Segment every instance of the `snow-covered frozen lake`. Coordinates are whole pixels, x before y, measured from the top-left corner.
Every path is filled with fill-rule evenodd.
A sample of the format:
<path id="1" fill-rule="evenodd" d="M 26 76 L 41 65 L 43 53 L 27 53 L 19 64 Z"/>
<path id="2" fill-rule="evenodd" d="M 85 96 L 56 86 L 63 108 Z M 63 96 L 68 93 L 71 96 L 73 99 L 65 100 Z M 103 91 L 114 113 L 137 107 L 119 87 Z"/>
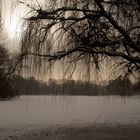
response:
<path id="1" fill-rule="evenodd" d="M 18 98 L 10 101 L 0 101 L 0 127 L 8 126 L 23 125 L 29 125 L 52 124 L 65 124 L 85 124 L 110 122 L 113 123 L 134 123 L 138 121 L 140 121 L 140 96 L 130 97 L 108 96 L 22 96 Z"/>

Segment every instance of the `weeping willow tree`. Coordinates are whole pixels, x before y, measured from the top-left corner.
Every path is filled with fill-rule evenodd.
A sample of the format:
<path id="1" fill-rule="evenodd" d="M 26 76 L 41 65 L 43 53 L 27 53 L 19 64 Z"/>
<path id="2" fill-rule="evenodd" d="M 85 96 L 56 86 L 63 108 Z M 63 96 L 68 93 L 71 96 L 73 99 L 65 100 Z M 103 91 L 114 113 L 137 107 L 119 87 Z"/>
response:
<path id="1" fill-rule="evenodd" d="M 85 68 L 88 74 L 94 65 L 97 70 L 106 61 L 114 61 L 114 66 L 119 72 L 120 68 L 123 72 L 128 73 L 135 71 L 140 72 L 140 4 L 139 0 L 73 0 L 67 0 L 63 1 L 59 0 L 51 1 L 47 0 L 43 4 L 38 1 L 34 4 L 22 2 L 19 2 L 29 7 L 30 11 L 25 20 L 27 28 L 23 33 L 22 48 L 21 47 L 22 56 L 25 60 L 29 60 L 28 63 L 33 63 L 35 68 L 39 68 L 45 65 L 51 68 L 53 62 L 60 61 L 64 63 L 64 68 L 67 64 L 68 61 L 75 67 L 78 62 L 83 63 L 82 72 Z M 71 67 L 66 67 L 69 69 Z M 44 63 L 49 62 L 51 63 Z"/>

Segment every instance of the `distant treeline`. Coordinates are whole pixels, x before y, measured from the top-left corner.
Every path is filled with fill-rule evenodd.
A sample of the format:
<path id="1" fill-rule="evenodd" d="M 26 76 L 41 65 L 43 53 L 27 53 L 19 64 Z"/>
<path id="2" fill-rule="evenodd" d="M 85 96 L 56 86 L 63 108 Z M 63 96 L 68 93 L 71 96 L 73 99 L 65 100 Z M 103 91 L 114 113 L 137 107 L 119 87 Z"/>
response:
<path id="1" fill-rule="evenodd" d="M 60 80 L 50 79 L 47 83 L 40 81 L 35 80 L 33 77 L 28 78 L 16 77 L 14 81 L 16 88 L 20 95 L 63 95 L 61 94 L 68 95 L 87 95 L 91 96 L 98 95 L 115 95 L 128 96 L 140 94 L 140 82 L 133 84 L 131 82 L 128 78 L 124 79 L 121 77 L 118 78 L 118 79 L 107 82 L 105 82 L 100 85 L 90 82 L 79 81 L 71 80 Z"/>

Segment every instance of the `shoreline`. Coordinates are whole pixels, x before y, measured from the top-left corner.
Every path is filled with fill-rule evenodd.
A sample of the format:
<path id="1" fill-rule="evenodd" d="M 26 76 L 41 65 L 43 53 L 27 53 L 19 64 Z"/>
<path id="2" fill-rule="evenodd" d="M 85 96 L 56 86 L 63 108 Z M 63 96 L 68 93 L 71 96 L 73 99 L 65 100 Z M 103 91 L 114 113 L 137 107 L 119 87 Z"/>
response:
<path id="1" fill-rule="evenodd" d="M 123 124 L 125 125 L 117 124 L 109 124 L 103 123 L 105 124 L 95 124 L 82 126 L 78 125 L 80 126 L 58 125 L 53 126 L 39 125 L 36 126 L 32 125 L 22 127 L 20 126 L 16 128 L 12 127 L 6 128 L 0 128 L 0 140 L 94 140 L 126 140 L 139 140 L 140 138 L 140 123 L 132 124 Z"/>

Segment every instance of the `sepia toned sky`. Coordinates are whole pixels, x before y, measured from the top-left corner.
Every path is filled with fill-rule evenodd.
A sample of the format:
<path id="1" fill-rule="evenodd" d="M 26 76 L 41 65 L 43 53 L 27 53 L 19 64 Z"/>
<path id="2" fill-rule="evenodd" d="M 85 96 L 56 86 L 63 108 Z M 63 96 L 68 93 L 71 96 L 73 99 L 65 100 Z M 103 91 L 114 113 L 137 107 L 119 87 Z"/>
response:
<path id="1" fill-rule="evenodd" d="M 11 52 L 15 52 L 18 48 L 19 46 L 19 42 L 21 34 L 21 27 L 22 23 L 21 18 L 24 12 L 24 8 L 23 8 L 20 6 L 16 6 L 16 1 L 14 0 L 1 0 L 2 6 L 2 19 L 3 33 L 5 45 L 9 50 Z"/>
<path id="2" fill-rule="evenodd" d="M 22 2 L 20 1 L 34 5 L 36 7 L 40 6 L 37 4 L 39 3 L 41 7 L 42 6 L 44 0 L 12 0 L 0 0 L 0 9 L 2 17 L 3 31 L 3 32 L 5 36 L 5 44 L 11 52 L 13 52 L 17 50 L 19 46 L 20 41 L 19 41 L 21 38 L 21 34 L 23 30 L 24 32 L 24 25 L 25 27 L 24 21 L 25 21 L 24 19 L 29 11 L 29 8 L 23 4 L 19 2 Z M 40 4 L 42 3 L 42 5 Z"/>

